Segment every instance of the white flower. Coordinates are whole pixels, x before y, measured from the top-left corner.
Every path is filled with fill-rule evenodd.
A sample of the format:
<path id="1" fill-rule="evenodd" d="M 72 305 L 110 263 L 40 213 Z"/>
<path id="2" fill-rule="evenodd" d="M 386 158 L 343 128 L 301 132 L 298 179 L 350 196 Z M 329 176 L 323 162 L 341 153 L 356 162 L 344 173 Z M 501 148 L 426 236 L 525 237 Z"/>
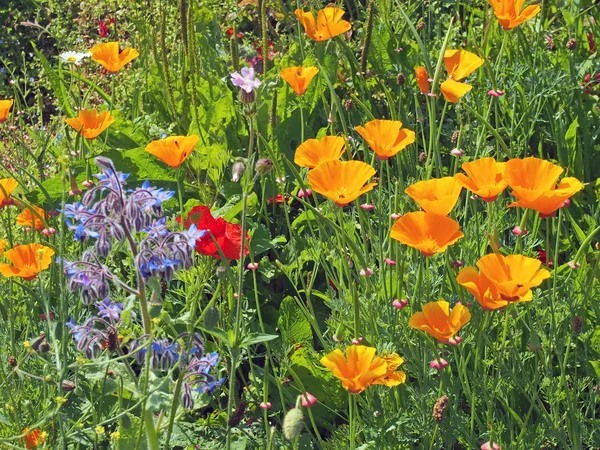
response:
<path id="1" fill-rule="evenodd" d="M 59 56 L 62 62 L 67 63 L 71 63 L 77 65 L 81 64 L 83 59 L 91 56 L 91 52 L 76 52 L 70 51 L 63 53 Z"/>
<path id="2" fill-rule="evenodd" d="M 255 79 L 255 73 L 252 67 L 245 67 L 241 69 L 241 73 L 235 72 L 231 74 L 231 78 L 233 85 L 239 87 L 248 93 L 252 93 L 254 89 L 259 87 L 261 83 L 256 77 Z"/>

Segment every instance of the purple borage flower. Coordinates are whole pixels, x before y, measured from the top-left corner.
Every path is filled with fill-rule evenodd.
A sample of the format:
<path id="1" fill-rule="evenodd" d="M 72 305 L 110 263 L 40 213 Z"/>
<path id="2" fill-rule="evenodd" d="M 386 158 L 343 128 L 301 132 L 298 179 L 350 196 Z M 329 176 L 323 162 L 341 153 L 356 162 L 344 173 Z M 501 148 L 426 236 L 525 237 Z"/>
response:
<path id="1" fill-rule="evenodd" d="M 112 303 L 107 295 L 103 302 L 96 303 L 96 307 L 98 308 L 98 316 L 107 319 L 111 322 L 118 322 L 120 319 L 120 315 L 122 311 L 123 307 L 123 303 Z"/>

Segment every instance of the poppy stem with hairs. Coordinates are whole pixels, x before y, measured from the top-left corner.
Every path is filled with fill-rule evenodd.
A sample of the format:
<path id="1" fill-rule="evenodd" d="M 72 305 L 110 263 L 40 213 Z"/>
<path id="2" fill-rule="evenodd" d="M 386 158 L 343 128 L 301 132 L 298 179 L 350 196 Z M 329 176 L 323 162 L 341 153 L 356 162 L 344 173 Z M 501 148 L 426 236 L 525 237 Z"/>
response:
<path id="1" fill-rule="evenodd" d="M 548 217 L 546 220 L 545 245 L 546 255 L 546 266 L 550 267 L 550 263 L 553 261 L 552 256 L 556 260 L 556 255 L 552 255 L 551 249 L 550 234 L 552 226 L 552 218 Z M 556 316 L 554 304 L 554 287 L 553 292 L 549 295 L 550 299 L 551 321 L 551 328 L 552 336 L 556 336 L 557 324 L 556 320 Z M 553 271 L 556 275 L 556 267 L 558 261 L 554 261 L 554 267 Z M 552 340 L 550 340 L 550 354 L 552 354 L 552 348 L 553 344 Z M 555 280 L 555 277 L 552 278 Z M 549 283 L 551 282 L 549 279 Z"/>
<path id="2" fill-rule="evenodd" d="M 184 186 L 185 169 L 183 163 L 177 170 L 177 187 L 180 212 L 181 221 L 180 222 L 180 229 L 183 230 L 184 228 L 184 214 L 183 195 L 185 187 Z"/>
<path id="3" fill-rule="evenodd" d="M 348 393 L 349 397 L 348 403 L 349 405 L 349 417 L 350 439 L 350 450 L 355 450 L 356 436 L 356 426 L 355 422 L 356 408 L 356 403 L 355 394 L 351 394 L 350 392 Z"/>

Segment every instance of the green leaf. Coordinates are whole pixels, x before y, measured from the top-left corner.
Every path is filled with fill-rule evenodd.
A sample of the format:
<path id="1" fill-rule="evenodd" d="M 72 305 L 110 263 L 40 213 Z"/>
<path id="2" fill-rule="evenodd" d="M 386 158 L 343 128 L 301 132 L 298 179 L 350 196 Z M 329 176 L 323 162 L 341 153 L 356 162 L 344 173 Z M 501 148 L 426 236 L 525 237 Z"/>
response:
<path id="1" fill-rule="evenodd" d="M 278 326 L 280 329 L 283 342 L 289 346 L 300 344 L 312 346 L 313 336 L 312 330 L 309 322 L 304 313 L 297 304 L 292 296 L 285 297 L 280 306 L 280 316 L 278 320 Z"/>
<path id="2" fill-rule="evenodd" d="M 592 366 L 594 370 L 595 374 L 598 379 L 600 379 L 600 361 L 590 361 L 590 363 Z"/>
<path id="3" fill-rule="evenodd" d="M 63 81 L 60 77 L 52 68 L 49 62 L 42 52 L 39 51 L 33 42 L 31 44 L 36 55 L 39 59 L 44 71 L 47 76 L 52 88 L 53 93 L 57 98 L 61 108 L 69 117 L 73 117 L 75 114 L 70 104 L 67 92 Z"/>
<path id="4" fill-rule="evenodd" d="M 276 335 L 268 334 L 255 333 L 249 335 L 241 342 L 240 346 L 246 346 L 253 345 L 265 342 L 271 341 L 278 338 L 280 336 Z"/>
<path id="5" fill-rule="evenodd" d="M 140 434 L 141 422 L 140 418 L 128 413 L 124 416 L 122 418 L 118 427 L 119 437 L 118 444 L 119 442 L 119 448 L 124 449 L 136 448 L 139 450 L 146 450 L 147 448 L 146 439 L 143 438 L 139 439 Z M 138 440 L 140 441 L 138 446 Z"/>

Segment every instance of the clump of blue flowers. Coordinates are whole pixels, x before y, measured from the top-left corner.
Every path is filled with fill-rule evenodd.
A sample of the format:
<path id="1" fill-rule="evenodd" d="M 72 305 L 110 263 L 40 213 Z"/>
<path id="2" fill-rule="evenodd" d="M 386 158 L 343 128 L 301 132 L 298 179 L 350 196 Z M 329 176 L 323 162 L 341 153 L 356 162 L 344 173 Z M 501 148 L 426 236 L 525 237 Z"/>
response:
<path id="1" fill-rule="evenodd" d="M 140 295 L 140 286 L 133 288 L 122 282 L 100 259 L 107 257 L 116 244 L 127 243 L 134 257 L 135 269 L 142 279 L 144 285 L 153 277 L 160 281 L 170 282 L 177 270 L 190 268 L 193 263 L 193 253 L 196 240 L 202 237 L 206 232 L 193 226 L 184 231 L 172 231 L 167 227 L 162 205 L 173 196 L 174 192 L 150 186 L 148 180 L 134 190 L 126 190 L 125 187 L 129 174 L 117 172 L 111 160 L 103 157 L 99 157 L 94 160 L 103 172 L 95 176 L 99 182 L 87 191 L 80 202 L 66 205 L 64 209 L 64 215 L 68 228 L 74 232 L 75 240 L 83 242 L 94 239 L 94 248 L 84 252 L 80 261 L 72 262 L 63 261 L 68 280 L 69 290 L 81 292 L 83 304 L 88 305 L 109 295 L 111 283 L 132 294 Z"/>

